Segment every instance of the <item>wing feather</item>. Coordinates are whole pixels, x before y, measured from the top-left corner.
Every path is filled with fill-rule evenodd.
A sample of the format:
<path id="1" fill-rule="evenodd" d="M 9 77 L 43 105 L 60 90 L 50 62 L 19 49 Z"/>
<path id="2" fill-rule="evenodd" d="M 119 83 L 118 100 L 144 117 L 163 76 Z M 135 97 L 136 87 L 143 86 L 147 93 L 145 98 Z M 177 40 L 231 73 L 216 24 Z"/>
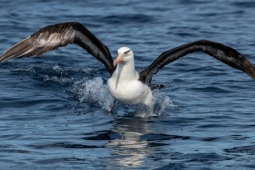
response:
<path id="1" fill-rule="evenodd" d="M 76 44 L 80 46 L 84 49 L 90 54 L 103 63 L 110 74 L 112 74 L 115 69 L 113 63 L 112 57 L 107 46 L 106 46 L 81 24 L 77 22 L 70 22 L 66 23 L 62 23 L 48 26 L 43 28 L 16 44 L 1 55 L 0 56 L 0 63 L 13 58 L 17 58 L 37 56 L 47 52 L 69 44 Z"/>
<path id="2" fill-rule="evenodd" d="M 248 74 L 251 78 L 255 79 L 255 66 L 248 60 L 239 53 L 239 52 L 232 48 L 228 46 L 219 43 L 206 40 L 201 40 L 193 42 L 192 42 L 175 48 L 164 52 L 148 67 L 139 74 L 139 80 L 147 84 L 150 84 L 153 75 L 155 74 L 162 68 L 166 65 L 188 54 L 195 52 L 203 52 L 230 66 L 234 68 L 238 69 Z"/>

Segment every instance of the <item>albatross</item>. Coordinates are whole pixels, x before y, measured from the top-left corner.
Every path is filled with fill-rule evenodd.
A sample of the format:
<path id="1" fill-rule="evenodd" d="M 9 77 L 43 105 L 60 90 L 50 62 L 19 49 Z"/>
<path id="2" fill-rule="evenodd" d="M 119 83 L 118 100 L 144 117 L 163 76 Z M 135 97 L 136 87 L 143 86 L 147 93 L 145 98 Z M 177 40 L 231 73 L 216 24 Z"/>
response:
<path id="1" fill-rule="evenodd" d="M 69 22 L 65 23 L 61 23 L 47 26 L 39 30 L 23 40 L 19 42 L 9 49 L 0 55 L 0 63 L 10 59 L 17 58 L 37 56 L 47 52 L 69 44 L 76 44 L 81 47 L 98 60 L 104 64 L 111 77 L 108 80 L 108 87 L 111 95 L 118 101 L 129 104 L 143 104 L 149 107 L 153 107 L 153 98 L 152 89 L 150 86 L 153 75 L 166 65 L 188 54 L 196 52 L 202 52 L 217 59 L 218 60 L 234 68 L 242 71 L 248 74 L 253 79 L 255 79 L 255 68 L 253 64 L 239 53 L 237 50 L 223 44 L 206 40 L 200 40 L 188 43 L 166 51 L 160 54 L 155 61 L 141 72 L 137 72 L 135 68 L 134 52 L 129 47 L 122 47 L 117 50 L 117 58 L 113 60 L 108 47 L 104 44 L 85 27 L 81 23 L 75 22 Z"/>

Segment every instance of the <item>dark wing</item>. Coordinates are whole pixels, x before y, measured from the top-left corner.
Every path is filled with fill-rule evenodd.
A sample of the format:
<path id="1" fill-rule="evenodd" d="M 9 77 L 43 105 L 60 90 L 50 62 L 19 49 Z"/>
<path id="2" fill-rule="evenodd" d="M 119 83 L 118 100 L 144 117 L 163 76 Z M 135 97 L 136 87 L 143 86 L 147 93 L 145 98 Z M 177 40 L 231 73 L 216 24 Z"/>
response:
<path id="1" fill-rule="evenodd" d="M 240 70 L 247 73 L 251 78 L 255 79 L 255 68 L 253 64 L 248 60 L 242 56 L 239 52 L 232 48 L 219 43 L 214 42 L 205 40 L 200 40 L 198 41 L 192 42 L 175 48 L 164 52 L 147 68 L 141 72 L 140 71 L 140 75 L 139 80 L 147 84 L 150 84 L 152 77 L 152 75 L 157 73 L 159 69 L 160 69 L 166 65 L 190 53 L 197 52 L 203 52 L 215 58 L 232 67 Z"/>
<path id="2" fill-rule="evenodd" d="M 103 63 L 111 75 L 115 69 L 113 65 L 113 60 L 108 48 L 99 40 L 88 30 L 81 24 L 76 22 L 70 22 L 68 23 L 62 23 L 54 25 L 50 25 L 41 29 L 30 36 L 26 38 L 12 47 L 1 55 L 0 56 L 0 62 L 3 62 L 9 59 L 14 58 L 28 57 L 33 56 L 37 56 L 60 47 L 65 46 L 72 43 L 76 44 L 80 46 L 97 59 Z"/>

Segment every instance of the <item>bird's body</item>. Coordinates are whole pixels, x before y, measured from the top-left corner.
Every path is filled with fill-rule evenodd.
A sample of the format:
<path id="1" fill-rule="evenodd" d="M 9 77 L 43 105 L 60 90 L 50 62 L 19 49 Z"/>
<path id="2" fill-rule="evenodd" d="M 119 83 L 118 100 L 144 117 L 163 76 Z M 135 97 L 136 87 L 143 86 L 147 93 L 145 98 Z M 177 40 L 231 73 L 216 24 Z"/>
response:
<path id="1" fill-rule="evenodd" d="M 70 22 L 66 23 L 62 23 L 48 26 L 41 29 L 18 43 L 5 52 L 0 57 L 0 63 L 12 58 L 18 58 L 36 56 L 66 45 L 73 43 L 80 46 L 99 61 L 102 62 L 111 76 L 108 81 L 108 87 L 111 94 L 116 100 L 129 104 L 144 104 L 150 108 L 154 105 L 152 91 L 149 86 L 153 75 L 166 65 L 188 54 L 195 52 L 203 52 L 232 67 L 247 73 L 251 78 L 255 79 L 255 66 L 238 52 L 234 49 L 225 45 L 215 42 L 204 40 L 194 41 L 164 52 L 160 56 L 156 58 L 154 62 L 142 71 L 138 73 L 135 68 L 134 52 L 129 48 L 123 47 L 118 50 L 118 57 L 113 61 L 112 57 L 107 46 L 106 46 L 98 39 L 85 27 L 81 24 L 76 22 Z"/>
<path id="2" fill-rule="evenodd" d="M 116 77 L 112 76 L 108 81 L 108 87 L 111 94 L 115 99 L 124 103 L 129 104 L 137 104 L 141 103 L 149 106 L 152 104 L 152 100 L 153 98 L 151 89 L 146 85 L 145 85 L 140 81 L 137 79 L 132 80 L 128 81 L 126 80 L 122 81 L 117 85 L 120 87 L 115 88 L 116 80 L 117 82 Z"/>
<path id="3" fill-rule="evenodd" d="M 116 68 L 111 77 L 108 81 L 108 87 L 111 94 L 116 100 L 129 104 L 137 104 L 142 103 L 149 106 L 152 104 L 152 92 L 150 88 L 139 80 L 139 74 L 135 69 L 135 64 L 132 56 L 131 61 L 127 61 L 124 63 L 119 63 Z M 125 47 L 120 49 L 125 49 L 129 49 Z"/>

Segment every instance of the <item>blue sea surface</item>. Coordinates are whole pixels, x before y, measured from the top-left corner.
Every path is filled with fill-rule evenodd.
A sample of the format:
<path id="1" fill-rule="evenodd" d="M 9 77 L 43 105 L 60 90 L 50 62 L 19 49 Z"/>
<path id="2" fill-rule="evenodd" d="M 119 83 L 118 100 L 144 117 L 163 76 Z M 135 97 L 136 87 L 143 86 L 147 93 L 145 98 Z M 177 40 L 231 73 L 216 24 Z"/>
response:
<path id="1" fill-rule="evenodd" d="M 112 107 L 114 101 L 108 91 L 106 83 L 110 75 L 106 71 L 103 64 L 97 61 L 81 48 L 75 45 L 69 45 L 33 58 L 13 59 L 0 64 L 0 169 L 141 169 L 255 169 L 255 81 L 241 71 L 234 69 L 203 53 L 194 53 L 180 59 L 168 65 L 159 71 L 153 78 L 152 83 L 166 85 L 163 89 L 154 92 L 156 103 L 153 115 L 145 114 L 140 107 L 116 103 L 111 112 L 107 111 Z M 108 47 L 115 58 L 117 54 L 117 49 L 123 46 L 127 46 L 134 50 L 137 70 L 141 71 L 157 58 L 162 52 L 186 43 L 201 39 L 205 39 L 222 43 L 236 49 L 254 64 L 255 62 L 255 2 L 251 0 L 201 0 L 145 1 L 135 0 L 109 1 L 97 0 L 90 1 L 78 0 L 74 1 L 26 0 L 14 1 L 0 0 L 0 54 L 16 43 L 43 27 L 48 25 L 62 22 L 75 21 L 82 23 Z"/>

